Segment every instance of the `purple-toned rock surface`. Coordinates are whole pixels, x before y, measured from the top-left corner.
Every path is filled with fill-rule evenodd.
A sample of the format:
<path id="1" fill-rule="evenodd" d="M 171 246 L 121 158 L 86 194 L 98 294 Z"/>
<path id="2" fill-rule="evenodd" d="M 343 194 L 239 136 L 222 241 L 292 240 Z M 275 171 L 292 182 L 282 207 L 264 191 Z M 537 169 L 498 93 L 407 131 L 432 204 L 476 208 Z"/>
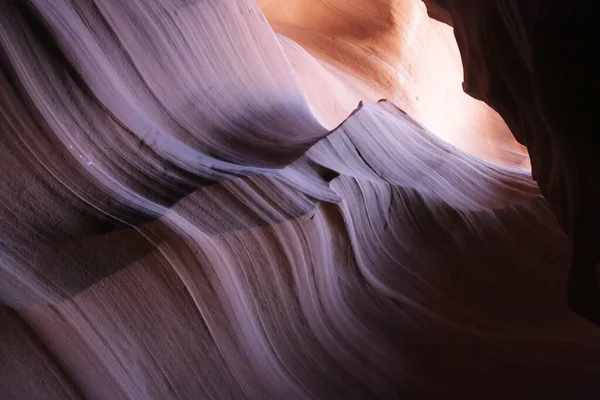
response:
<path id="1" fill-rule="evenodd" d="M 448 25 L 428 18 L 424 4 L 415 0 L 160 0 L 5 0 L 0 10 L 0 399 L 508 399 L 596 399 L 600 394 L 600 330 L 569 309 L 564 288 L 571 262 L 589 284 L 586 267 L 594 257 L 595 199 L 594 150 L 583 97 L 565 101 L 566 91 L 579 89 L 557 75 L 573 76 L 582 64 L 564 65 L 552 61 L 587 53 L 579 35 L 563 27 L 550 35 L 557 9 L 534 2 L 440 2 L 431 15 L 453 25 L 458 46 Z M 575 310 L 594 317 L 588 291 L 576 289 Z M 492 108 L 462 92 L 463 66 L 467 92 L 488 103 Z M 570 39 L 582 44 L 580 51 L 568 46 Z"/>

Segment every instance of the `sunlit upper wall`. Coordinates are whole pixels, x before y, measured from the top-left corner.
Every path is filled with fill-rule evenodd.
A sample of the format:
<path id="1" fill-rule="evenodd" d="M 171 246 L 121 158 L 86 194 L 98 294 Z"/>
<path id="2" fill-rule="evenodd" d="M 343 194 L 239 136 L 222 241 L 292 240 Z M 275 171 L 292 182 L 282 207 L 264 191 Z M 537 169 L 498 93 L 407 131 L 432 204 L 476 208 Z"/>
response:
<path id="1" fill-rule="evenodd" d="M 525 148 L 516 142 L 501 117 L 485 104 L 466 95 L 462 89 L 463 74 L 459 51 L 451 27 L 429 18 L 423 3 L 418 0 L 256 0 L 275 31 L 282 37 L 282 44 L 314 112 L 327 127 L 332 128 L 341 122 L 356 106 L 360 100 L 375 101 L 381 98 L 390 99 L 436 134 L 455 145 L 471 153 L 494 162 L 518 168 L 529 169 L 529 161 Z"/>

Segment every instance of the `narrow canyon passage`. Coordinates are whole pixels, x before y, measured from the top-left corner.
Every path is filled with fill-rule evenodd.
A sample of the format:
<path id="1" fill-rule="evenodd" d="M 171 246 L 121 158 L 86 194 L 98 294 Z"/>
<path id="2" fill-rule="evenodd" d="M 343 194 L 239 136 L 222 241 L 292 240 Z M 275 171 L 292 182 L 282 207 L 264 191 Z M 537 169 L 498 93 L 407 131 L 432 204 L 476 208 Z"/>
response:
<path id="1" fill-rule="evenodd" d="M 600 331 L 594 319 L 593 289 L 584 266 L 594 260 L 596 187 L 591 142 L 560 137 L 563 120 L 552 120 L 552 92 L 542 90 L 560 67 L 544 67 L 553 54 L 536 39 L 560 9 L 498 0 L 484 5 L 472 1 L 352 0 L 8 0 L 0 5 L 0 365 L 0 399 L 471 399 L 596 399 L 600 394 Z M 565 142 L 565 153 L 547 153 Z"/>

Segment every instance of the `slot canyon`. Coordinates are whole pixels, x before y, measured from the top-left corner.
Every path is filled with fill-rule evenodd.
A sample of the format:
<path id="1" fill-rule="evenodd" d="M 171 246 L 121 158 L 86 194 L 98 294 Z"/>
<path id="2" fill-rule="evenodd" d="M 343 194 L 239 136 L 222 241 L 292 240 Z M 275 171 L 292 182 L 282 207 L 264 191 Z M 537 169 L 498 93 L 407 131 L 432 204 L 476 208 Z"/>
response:
<path id="1" fill-rule="evenodd" d="M 598 0 L 55 0 L 0 0 L 0 399 L 248 399 L 252 400 L 333 399 L 600 399 L 600 141 L 595 136 L 600 99 L 600 32 Z"/>

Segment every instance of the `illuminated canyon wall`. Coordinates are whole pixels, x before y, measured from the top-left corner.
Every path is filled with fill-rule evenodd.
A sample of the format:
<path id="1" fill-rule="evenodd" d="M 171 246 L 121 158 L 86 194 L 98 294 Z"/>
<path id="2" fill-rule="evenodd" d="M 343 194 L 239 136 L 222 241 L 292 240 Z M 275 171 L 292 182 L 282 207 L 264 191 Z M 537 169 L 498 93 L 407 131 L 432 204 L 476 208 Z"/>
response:
<path id="1" fill-rule="evenodd" d="M 600 359 L 599 298 L 595 276 L 598 189 L 591 112 L 596 105 L 579 91 L 593 91 L 592 29 L 595 6 L 582 12 L 556 2 L 371 0 L 4 0 L 0 12 L 0 399 L 370 399 L 505 398 L 597 399 Z"/>

